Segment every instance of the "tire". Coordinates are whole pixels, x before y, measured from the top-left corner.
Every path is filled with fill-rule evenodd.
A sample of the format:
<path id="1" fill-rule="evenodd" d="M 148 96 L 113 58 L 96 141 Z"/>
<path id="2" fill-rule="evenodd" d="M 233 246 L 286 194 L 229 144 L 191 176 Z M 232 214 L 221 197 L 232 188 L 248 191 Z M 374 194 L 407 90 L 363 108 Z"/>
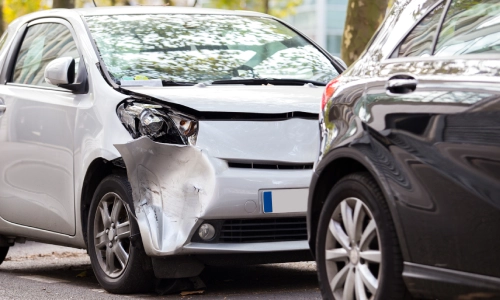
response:
<path id="1" fill-rule="evenodd" d="M 144 252 L 140 238 L 138 242 L 132 243 L 130 233 L 139 233 L 138 226 L 133 217 L 121 200 L 133 207 L 131 188 L 129 183 L 125 176 L 117 175 L 109 175 L 101 181 L 96 190 L 90 207 L 87 232 L 88 242 L 88 251 L 95 276 L 102 287 L 110 293 L 122 294 L 146 292 L 153 288 L 155 279 L 152 269 L 142 265 L 149 259 Z"/>
<path id="2" fill-rule="evenodd" d="M 385 199 L 380 189 L 370 174 L 365 172 L 349 174 L 342 179 L 331 189 L 321 213 L 317 230 L 316 247 L 316 259 L 320 288 L 324 299 L 366 299 L 397 300 L 410 298 L 402 278 L 403 262 L 397 237 L 392 219 Z"/>
<path id="3" fill-rule="evenodd" d="M 8 245 L 7 247 L 0 247 L 0 266 L 3 263 L 7 255 L 9 249 Z"/>

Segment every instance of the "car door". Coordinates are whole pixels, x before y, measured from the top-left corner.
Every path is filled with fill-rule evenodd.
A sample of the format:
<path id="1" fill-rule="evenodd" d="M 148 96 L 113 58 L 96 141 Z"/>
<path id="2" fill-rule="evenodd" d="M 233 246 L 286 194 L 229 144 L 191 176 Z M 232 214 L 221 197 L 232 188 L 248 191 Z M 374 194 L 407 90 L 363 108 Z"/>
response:
<path id="1" fill-rule="evenodd" d="M 385 145 L 395 161 L 394 167 L 386 178 L 397 200 L 399 216 L 402 224 L 410 257 L 412 263 L 457 271 L 500 277 L 500 253 L 494 250 L 500 247 L 500 202 L 500 35 L 500 4 L 495 1 L 453 0 L 440 3 L 414 27 L 400 44 L 391 57 L 383 62 L 378 78 L 367 85 L 360 115 L 369 126 L 376 140 Z"/>
<path id="2" fill-rule="evenodd" d="M 79 100 L 83 95 L 75 95 L 70 91 L 48 84 L 44 78 L 44 70 L 49 62 L 60 57 L 74 57 L 77 64 L 82 62 L 81 55 L 75 42 L 73 29 L 67 21 L 57 18 L 50 18 L 29 23 L 23 34 L 20 45 L 12 44 L 12 72 L 6 75 L 7 83 L 0 86 L 0 97 L 5 109 L 0 121 L 0 192 L 0 216 L 9 222 L 30 227 L 71 235 L 75 234 L 75 219 L 73 163 L 75 115 Z"/>

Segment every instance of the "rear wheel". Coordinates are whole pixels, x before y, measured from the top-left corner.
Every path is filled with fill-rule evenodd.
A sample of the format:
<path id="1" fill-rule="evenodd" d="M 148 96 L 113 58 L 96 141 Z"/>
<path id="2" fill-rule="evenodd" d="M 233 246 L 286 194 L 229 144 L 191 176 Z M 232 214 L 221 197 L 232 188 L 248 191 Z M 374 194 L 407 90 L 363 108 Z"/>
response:
<path id="1" fill-rule="evenodd" d="M 133 208 L 130 184 L 124 176 L 110 175 L 99 184 L 94 195 L 90 209 L 88 227 L 88 244 L 92 267 L 99 282 L 104 289 L 112 293 L 130 293 L 148 291 L 154 284 L 154 276 L 152 271 L 142 267 L 142 263 L 147 257 L 140 245 L 133 245 L 131 238 L 131 232 L 138 232 L 137 225 L 133 217 L 127 208 L 127 204 Z"/>
<path id="2" fill-rule="evenodd" d="M 354 299 L 403 299 L 406 291 L 402 278 L 402 259 L 396 234 L 387 204 L 378 186 L 368 173 L 355 173 L 342 178 L 333 188 L 327 198 L 321 214 L 318 228 L 316 244 L 316 254 L 319 280 L 322 294 L 325 299 L 345 300 Z"/>

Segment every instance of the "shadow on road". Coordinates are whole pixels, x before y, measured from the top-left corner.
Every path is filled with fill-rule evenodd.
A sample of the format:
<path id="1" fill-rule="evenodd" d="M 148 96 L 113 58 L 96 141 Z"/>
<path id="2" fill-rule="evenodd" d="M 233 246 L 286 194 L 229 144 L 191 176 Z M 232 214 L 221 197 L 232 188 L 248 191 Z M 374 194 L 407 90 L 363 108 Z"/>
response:
<path id="1" fill-rule="evenodd" d="M 99 285 L 92 271 L 88 257 L 84 251 L 65 248 L 61 251 L 43 252 L 36 254 L 31 252 L 20 255 L 12 254 L 0 267 L 0 299 L 2 295 L 1 286 L 9 282 L 15 282 L 14 287 L 18 286 L 29 298 L 57 298 L 61 299 L 78 298 L 104 298 L 111 299 L 123 297 L 106 293 Z M 320 299 L 318 288 L 315 266 L 314 262 L 293 263 L 236 267 L 207 267 L 200 277 L 205 283 L 207 287 L 203 295 L 187 296 L 192 298 L 215 299 L 253 299 L 257 298 L 268 299 Z M 158 296 L 154 294 L 148 295 L 129 295 L 130 298 L 145 298 L 176 299 L 181 298 L 179 294 L 166 296 Z M 3 294 L 8 297 L 9 290 Z M 16 298 L 22 295 L 18 293 Z"/>

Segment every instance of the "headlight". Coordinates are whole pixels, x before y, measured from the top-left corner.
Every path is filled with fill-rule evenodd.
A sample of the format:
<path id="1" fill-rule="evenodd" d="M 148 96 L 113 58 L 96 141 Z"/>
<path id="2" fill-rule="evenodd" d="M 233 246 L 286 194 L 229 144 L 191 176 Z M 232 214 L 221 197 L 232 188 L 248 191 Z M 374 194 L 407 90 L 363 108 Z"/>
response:
<path id="1" fill-rule="evenodd" d="M 198 132 L 198 122 L 193 118 L 174 111 L 160 105 L 141 103 L 129 101 L 119 105 L 117 111 L 118 116 L 123 124 L 134 138 L 138 138 L 142 136 L 147 136 L 156 142 L 165 143 L 191 145 L 195 145 Z"/>

